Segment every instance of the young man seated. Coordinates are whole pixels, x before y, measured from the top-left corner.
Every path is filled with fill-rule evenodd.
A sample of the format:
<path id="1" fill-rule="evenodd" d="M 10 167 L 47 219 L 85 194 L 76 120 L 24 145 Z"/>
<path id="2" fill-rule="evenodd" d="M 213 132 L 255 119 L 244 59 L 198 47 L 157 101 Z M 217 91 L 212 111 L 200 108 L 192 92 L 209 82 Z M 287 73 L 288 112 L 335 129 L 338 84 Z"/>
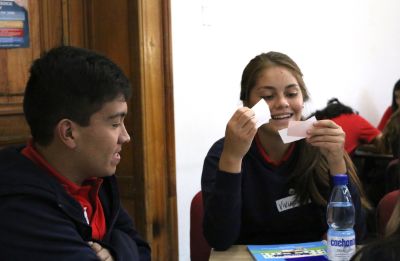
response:
<path id="1" fill-rule="evenodd" d="M 65 46 L 52 49 L 40 58 L 34 61 L 26 87 L 23 106 L 26 119 L 31 129 L 32 138 L 26 146 L 18 148 L 10 147 L 0 151 L 0 252 L 3 260 L 69 260 L 73 261 L 100 260 L 150 260 L 150 247 L 138 234 L 134 228 L 132 220 L 121 206 L 115 175 L 116 168 L 121 159 L 121 146 L 131 140 L 123 123 L 127 113 L 127 104 L 131 91 L 129 81 L 118 66 L 105 57 L 88 50 Z"/>

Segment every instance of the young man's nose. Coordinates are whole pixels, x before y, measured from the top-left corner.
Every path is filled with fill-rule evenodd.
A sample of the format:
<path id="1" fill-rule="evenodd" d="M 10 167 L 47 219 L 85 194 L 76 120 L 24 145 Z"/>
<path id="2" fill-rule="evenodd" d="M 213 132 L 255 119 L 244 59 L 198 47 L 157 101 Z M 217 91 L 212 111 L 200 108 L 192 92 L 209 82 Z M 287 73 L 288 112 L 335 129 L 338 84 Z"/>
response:
<path id="1" fill-rule="evenodd" d="M 130 141 L 130 136 L 127 131 L 124 124 L 123 125 L 122 132 L 120 134 L 119 139 L 119 143 L 124 144 L 122 143 L 126 143 Z"/>

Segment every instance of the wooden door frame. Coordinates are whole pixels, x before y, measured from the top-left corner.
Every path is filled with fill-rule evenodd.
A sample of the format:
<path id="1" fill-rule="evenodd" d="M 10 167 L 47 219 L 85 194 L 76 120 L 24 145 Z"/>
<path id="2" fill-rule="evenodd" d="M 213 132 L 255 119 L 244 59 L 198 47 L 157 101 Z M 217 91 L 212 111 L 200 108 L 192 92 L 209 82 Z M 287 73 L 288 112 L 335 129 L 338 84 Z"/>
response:
<path id="1" fill-rule="evenodd" d="M 172 66 L 172 59 L 170 9 L 170 0 L 138 0 L 129 2 L 129 9 L 138 16 L 130 21 L 132 28 L 132 42 L 134 46 L 130 55 L 134 57 L 132 66 L 133 86 L 140 86 L 134 93 L 133 103 L 139 103 L 141 110 L 141 126 L 134 126 L 133 133 L 139 134 L 142 151 L 136 151 L 141 154 L 134 157 L 139 160 L 133 163 L 141 165 L 144 181 L 144 192 L 146 215 L 145 219 L 147 231 L 145 231 L 147 237 L 152 241 L 152 254 L 163 252 L 167 254 L 154 260 L 178 260 L 177 211 L 176 184 L 175 175 L 176 171 L 175 158 L 175 141 Z M 139 104 L 132 104 L 135 108 Z"/>

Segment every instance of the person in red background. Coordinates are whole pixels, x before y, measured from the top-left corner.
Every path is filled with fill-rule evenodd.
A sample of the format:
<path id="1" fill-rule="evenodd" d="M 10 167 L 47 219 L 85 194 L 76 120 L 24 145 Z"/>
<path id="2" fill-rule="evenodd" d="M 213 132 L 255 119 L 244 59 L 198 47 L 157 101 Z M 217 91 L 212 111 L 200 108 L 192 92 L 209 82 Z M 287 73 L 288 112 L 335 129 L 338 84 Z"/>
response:
<path id="1" fill-rule="evenodd" d="M 377 145 L 381 137 L 381 131 L 376 128 L 364 118 L 361 116 L 350 107 L 343 104 L 336 98 L 331 98 L 328 102 L 326 107 L 322 110 L 318 110 L 309 117 L 314 116 L 319 120 L 326 119 L 330 119 L 340 126 L 346 134 L 345 143 L 345 150 L 351 155 L 357 147 L 362 144 L 371 143 Z"/>
<path id="2" fill-rule="evenodd" d="M 399 108 L 400 100 L 400 79 L 399 79 L 394 86 L 393 90 L 392 99 L 392 105 L 387 108 L 382 117 L 379 123 L 377 128 L 382 132 L 392 114 Z"/>

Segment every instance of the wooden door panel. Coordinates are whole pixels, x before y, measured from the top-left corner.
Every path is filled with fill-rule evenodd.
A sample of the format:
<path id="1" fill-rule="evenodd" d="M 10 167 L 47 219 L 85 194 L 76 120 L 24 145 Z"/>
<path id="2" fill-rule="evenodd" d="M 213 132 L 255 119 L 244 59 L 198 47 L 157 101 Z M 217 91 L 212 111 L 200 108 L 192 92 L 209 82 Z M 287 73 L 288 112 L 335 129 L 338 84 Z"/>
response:
<path id="1" fill-rule="evenodd" d="M 1 68 L 0 73 L 0 146 L 23 143 L 30 137 L 29 129 L 23 115 L 23 96 L 26 82 L 29 75 L 29 69 L 33 60 L 40 56 L 40 53 L 53 46 L 61 44 L 62 39 L 61 35 L 62 21 L 61 16 L 57 15 L 61 9 L 61 0 L 57 1 L 55 0 L 39 1 L 29 0 L 27 9 L 28 13 L 30 38 L 30 44 L 28 48 L 8 48 L 0 49 L 0 64 Z"/>

